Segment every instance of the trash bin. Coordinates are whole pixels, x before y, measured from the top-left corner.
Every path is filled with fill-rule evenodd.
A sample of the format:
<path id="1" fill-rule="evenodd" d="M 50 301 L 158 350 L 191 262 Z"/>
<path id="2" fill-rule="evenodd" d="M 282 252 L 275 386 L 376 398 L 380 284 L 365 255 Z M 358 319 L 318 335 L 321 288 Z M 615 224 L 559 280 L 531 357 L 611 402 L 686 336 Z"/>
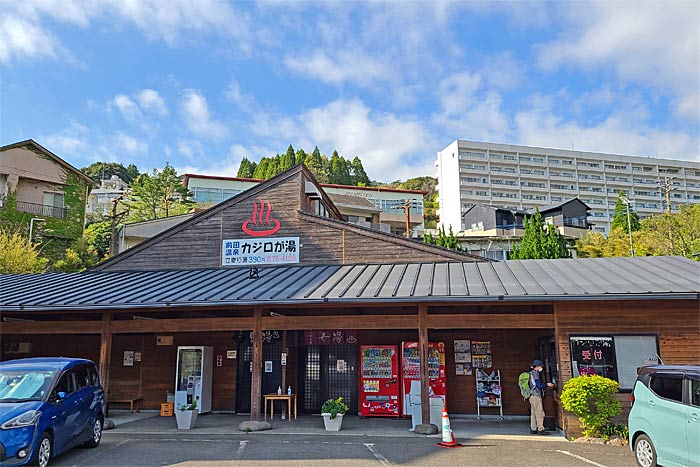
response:
<path id="1" fill-rule="evenodd" d="M 440 433 L 442 430 L 442 411 L 444 404 L 444 396 L 431 395 L 429 399 L 430 403 L 430 423 L 437 426 Z M 410 392 L 410 402 L 412 418 L 412 431 L 414 431 L 416 426 L 422 423 L 421 395 L 420 392 Z M 411 389 L 414 389 L 413 384 Z"/>

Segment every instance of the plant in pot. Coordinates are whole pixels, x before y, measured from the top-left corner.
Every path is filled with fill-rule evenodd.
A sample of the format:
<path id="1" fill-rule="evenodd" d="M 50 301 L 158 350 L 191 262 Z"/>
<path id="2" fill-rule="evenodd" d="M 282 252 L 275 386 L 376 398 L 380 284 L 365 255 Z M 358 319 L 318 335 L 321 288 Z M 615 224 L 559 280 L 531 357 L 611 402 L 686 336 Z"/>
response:
<path id="1" fill-rule="evenodd" d="M 190 404 L 185 404 L 181 405 L 175 413 L 176 417 L 177 425 L 178 429 L 190 429 L 194 428 L 198 414 L 197 405 L 197 401 L 196 399 Z"/>
<path id="2" fill-rule="evenodd" d="M 343 397 L 339 397 L 336 399 L 330 399 L 325 402 L 322 407 L 322 414 L 326 431 L 339 431 L 342 424 L 343 415 L 349 410 L 347 405 L 343 401 Z"/>

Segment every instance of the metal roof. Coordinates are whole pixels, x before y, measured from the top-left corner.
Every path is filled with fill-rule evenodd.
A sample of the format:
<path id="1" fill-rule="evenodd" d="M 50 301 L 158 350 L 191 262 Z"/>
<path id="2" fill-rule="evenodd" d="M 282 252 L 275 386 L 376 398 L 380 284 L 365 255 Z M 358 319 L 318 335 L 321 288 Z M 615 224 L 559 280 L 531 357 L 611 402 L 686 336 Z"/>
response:
<path id="1" fill-rule="evenodd" d="M 494 262 L 459 262 L 290 266 L 260 267 L 258 279 L 249 279 L 249 268 L 221 268 L 213 269 L 63 273 L 23 275 L 0 275 L 0 311 L 71 309 L 102 309 L 188 307 L 220 305 L 302 305 L 311 303 L 452 302 L 507 300 L 512 301 L 546 301 L 612 299 L 700 298 L 700 263 L 681 257 L 619 258 L 536 260 Z"/>

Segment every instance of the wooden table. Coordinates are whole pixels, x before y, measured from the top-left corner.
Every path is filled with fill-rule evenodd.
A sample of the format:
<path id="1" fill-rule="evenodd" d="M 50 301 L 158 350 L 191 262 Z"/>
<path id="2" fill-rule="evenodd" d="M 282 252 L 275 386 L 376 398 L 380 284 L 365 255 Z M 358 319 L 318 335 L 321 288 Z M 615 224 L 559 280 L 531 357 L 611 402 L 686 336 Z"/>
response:
<path id="1" fill-rule="evenodd" d="M 270 401 L 270 409 L 271 419 L 275 418 L 274 417 L 274 401 L 278 400 L 282 400 L 287 402 L 288 408 L 288 418 L 291 423 L 291 414 L 292 400 L 294 404 L 294 419 L 297 420 L 297 401 L 296 394 L 267 394 L 263 396 L 265 403 L 264 411 L 265 421 L 267 416 L 267 409 L 268 401 Z"/>

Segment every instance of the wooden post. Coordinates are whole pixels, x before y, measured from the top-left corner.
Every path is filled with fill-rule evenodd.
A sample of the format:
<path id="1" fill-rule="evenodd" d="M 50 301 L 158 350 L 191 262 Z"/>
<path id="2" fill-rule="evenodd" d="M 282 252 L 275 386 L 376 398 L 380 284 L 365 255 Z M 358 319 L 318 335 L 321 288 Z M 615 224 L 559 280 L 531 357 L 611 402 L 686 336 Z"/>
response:
<path id="1" fill-rule="evenodd" d="M 281 369 L 282 373 L 281 378 L 281 385 L 283 393 L 286 394 L 287 387 L 286 378 L 286 364 Z M 287 342 L 287 331 L 285 330 L 282 334 L 282 352 L 287 354 L 288 359 Z"/>
<path id="2" fill-rule="evenodd" d="M 250 421 L 259 421 L 260 415 L 260 406 L 262 386 L 262 308 L 254 307 L 253 324 L 253 365 L 251 387 L 251 410 Z"/>
<path id="3" fill-rule="evenodd" d="M 428 365 L 429 348 L 428 343 L 427 310 L 427 305 L 421 303 L 418 308 L 419 339 L 420 357 L 421 402 L 422 425 L 430 425 L 430 419 Z"/>
<path id="4" fill-rule="evenodd" d="M 107 399 L 108 393 L 109 375 L 112 341 L 112 335 L 110 327 L 112 316 L 112 312 L 104 312 L 102 317 L 101 330 L 100 356 L 99 365 L 99 372 L 100 382 L 105 394 L 105 399 Z"/>

